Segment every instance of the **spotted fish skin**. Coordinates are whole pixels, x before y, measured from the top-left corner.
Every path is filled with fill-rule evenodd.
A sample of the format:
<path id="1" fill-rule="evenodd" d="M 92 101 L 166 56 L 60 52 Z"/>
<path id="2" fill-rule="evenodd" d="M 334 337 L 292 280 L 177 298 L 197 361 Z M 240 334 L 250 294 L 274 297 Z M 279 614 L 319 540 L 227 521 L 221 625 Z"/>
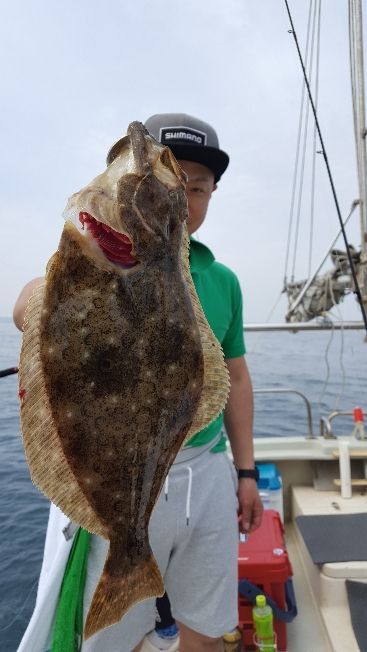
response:
<path id="1" fill-rule="evenodd" d="M 69 218 L 65 225 L 58 250 L 49 264 L 45 285 L 34 294 L 27 309 L 20 367 L 20 384 L 24 394 L 21 409 L 23 439 L 33 481 L 73 520 L 110 541 L 109 553 L 87 617 L 85 638 L 118 621 L 135 602 L 164 593 L 163 582 L 150 548 L 147 534 L 149 519 L 167 473 L 186 437 L 211 421 L 222 408 L 228 393 L 227 374 L 220 349 L 205 320 L 189 275 L 186 226 L 187 209 L 183 174 L 169 150 L 156 143 L 140 123 L 131 123 L 127 136 L 114 147 L 107 171 L 70 199 L 70 212 L 86 211 L 99 222 L 129 237 L 136 265 L 125 269 L 107 259 L 89 233 L 82 233 Z"/>
<path id="2" fill-rule="evenodd" d="M 58 257 L 50 271 L 44 304 L 46 311 L 43 318 L 41 355 L 53 414 L 64 453 L 85 496 L 107 531 L 111 544 L 111 554 L 105 574 L 127 576 L 131 567 L 148 559 L 151 554 L 147 536 L 149 519 L 168 469 L 182 444 L 195 412 L 201 393 L 203 373 L 203 357 L 197 324 L 180 268 L 179 256 L 174 259 L 171 251 L 156 264 L 123 276 L 99 270 L 83 252 L 73 229 L 66 229 L 61 240 Z M 146 587 L 140 586 L 141 600 Z"/>
<path id="3" fill-rule="evenodd" d="M 45 296 L 41 353 L 53 414 L 65 454 L 85 495 L 112 537 L 133 537 L 127 548 L 129 559 L 140 554 L 146 535 L 145 529 L 166 472 L 182 444 L 200 397 L 203 375 L 203 359 L 199 334 L 195 318 L 179 268 L 175 270 L 170 259 L 167 270 L 163 261 L 159 268 L 141 270 L 124 277 L 97 270 L 81 250 L 77 239 L 66 230 L 60 243 L 58 264 L 53 266 Z M 137 520 L 137 531 L 126 530 L 126 526 Z M 65 284 L 66 272 L 71 282 Z"/>

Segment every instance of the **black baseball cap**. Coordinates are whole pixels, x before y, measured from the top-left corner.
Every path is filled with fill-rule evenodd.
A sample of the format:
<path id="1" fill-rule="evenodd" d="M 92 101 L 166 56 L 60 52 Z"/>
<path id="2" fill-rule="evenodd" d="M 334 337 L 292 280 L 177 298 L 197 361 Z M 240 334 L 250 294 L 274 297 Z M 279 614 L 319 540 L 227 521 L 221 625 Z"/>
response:
<path id="1" fill-rule="evenodd" d="M 156 114 L 147 119 L 145 126 L 151 135 L 159 142 L 169 147 L 177 159 L 192 161 L 197 162 L 209 168 L 214 173 L 215 181 L 217 183 L 227 167 L 229 162 L 229 156 L 219 148 L 219 143 L 217 135 L 214 129 L 207 123 L 189 115 L 181 113 L 167 113 L 165 114 Z"/>

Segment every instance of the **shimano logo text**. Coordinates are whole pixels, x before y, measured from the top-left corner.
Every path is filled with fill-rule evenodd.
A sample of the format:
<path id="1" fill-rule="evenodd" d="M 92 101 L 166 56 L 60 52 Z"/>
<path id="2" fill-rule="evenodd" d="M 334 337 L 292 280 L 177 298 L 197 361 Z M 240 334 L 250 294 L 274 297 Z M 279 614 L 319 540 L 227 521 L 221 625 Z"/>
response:
<path id="1" fill-rule="evenodd" d="M 202 144 L 203 140 L 204 139 L 200 136 L 193 134 L 181 131 L 179 132 L 168 132 L 165 134 L 165 138 L 168 139 L 176 139 L 193 141 L 199 144 Z"/>
<path id="2" fill-rule="evenodd" d="M 172 142 L 173 141 L 188 142 L 197 145 L 205 145 L 207 136 L 206 133 L 197 130 L 184 127 L 176 126 L 178 127 L 168 127 L 160 129 L 160 142 L 164 143 L 168 141 Z"/>

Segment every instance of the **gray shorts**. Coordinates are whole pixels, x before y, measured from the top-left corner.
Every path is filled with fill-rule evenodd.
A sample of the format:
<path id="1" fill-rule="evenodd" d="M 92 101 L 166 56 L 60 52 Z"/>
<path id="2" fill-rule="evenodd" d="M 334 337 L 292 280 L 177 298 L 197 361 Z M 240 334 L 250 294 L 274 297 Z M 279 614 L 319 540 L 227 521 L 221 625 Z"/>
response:
<path id="1" fill-rule="evenodd" d="M 185 449 L 178 455 L 155 507 L 150 521 L 149 536 L 152 549 L 162 573 L 174 618 L 196 631 L 211 637 L 218 637 L 235 627 L 238 621 L 237 602 L 237 562 L 238 540 L 237 509 L 237 480 L 233 465 L 225 453 L 212 453 L 202 448 Z M 91 637 L 82 647 L 82 652 L 129 652 L 144 638 L 146 633 L 154 628 L 156 615 L 155 600 L 148 599 L 133 607 L 120 622 Z M 97 536 L 92 536 L 84 600 L 84 611 L 86 615 L 107 554 L 108 543 Z"/>

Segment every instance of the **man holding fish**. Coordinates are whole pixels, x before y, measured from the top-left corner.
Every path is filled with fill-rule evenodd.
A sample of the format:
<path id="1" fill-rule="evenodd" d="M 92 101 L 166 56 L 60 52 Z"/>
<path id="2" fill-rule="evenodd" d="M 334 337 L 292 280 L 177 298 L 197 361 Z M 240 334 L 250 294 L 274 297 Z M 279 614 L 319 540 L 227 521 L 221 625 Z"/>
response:
<path id="1" fill-rule="evenodd" d="M 244 357 L 241 292 L 235 274 L 215 261 L 208 248 L 191 239 L 189 276 L 185 250 L 186 195 L 188 233 L 193 234 L 204 221 L 211 196 L 230 159 L 219 147 L 217 135 L 210 125 L 184 114 L 153 115 L 143 126 L 132 122 L 127 135 L 109 151 L 107 170 L 68 202 L 68 212 L 77 218 L 79 231 L 70 223 L 65 227 L 58 253 L 49 264 L 46 280 L 36 279 L 24 288 L 13 311 L 16 325 L 25 331 L 21 360 L 22 430 L 32 479 L 70 519 L 52 506 L 47 539 L 70 520 L 99 536 L 91 536 L 84 593 L 85 630 L 82 652 L 128 652 L 140 649 L 140 640 L 155 626 L 154 596 L 163 593 L 160 570 L 180 632 L 180 652 L 222 651 L 222 635 L 237 625 L 237 508 L 240 529 L 248 534 L 260 524 L 262 508 L 256 485 L 252 437 L 252 388 Z M 31 647 L 37 636 L 37 610 L 47 598 L 39 593 L 35 613 L 18 651 L 68 650 L 56 646 L 50 624 L 43 625 L 45 640 L 41 647 Z M 60 573 L 54 569 L 55 582 L 49 577 L 49 603 L 61 614 Z M 238 488 L 234 468 L 226 456 L 223 419 L 238 473 Z M 44 420 L 35 436 L 35 407 L 44 411 Z M 55 455 L 55 471 L 44 468 L 51 455 Z M 68 494 L 60 484 L 60 468 L 68 482 Z M 59 557 L 66 560 L 72 544 L 65 542 L 65 552 Z M 37 455 L 50 446 L 43 462 Z M 225 366 L 214 334 L 223 348 Z M 65 350 L 65 333 L 71 345 Z M 231 386 L 228 398 L 227 371 Z M 193 280 L 201 306 L 191 285 Z M 149 544 L 145 537 L 149 521 Z"/>

